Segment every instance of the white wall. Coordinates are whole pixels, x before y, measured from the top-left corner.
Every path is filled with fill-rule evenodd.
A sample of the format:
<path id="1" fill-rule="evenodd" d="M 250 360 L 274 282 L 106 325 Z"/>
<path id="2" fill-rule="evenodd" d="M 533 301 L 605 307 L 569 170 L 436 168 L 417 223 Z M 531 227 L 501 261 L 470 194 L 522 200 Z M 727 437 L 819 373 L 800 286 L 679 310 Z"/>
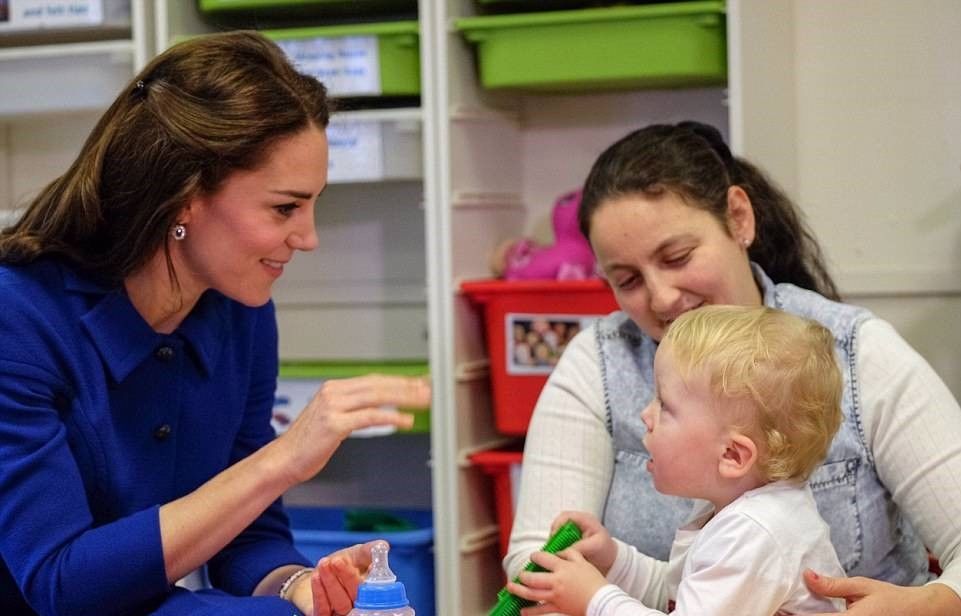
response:
<path id="1" fill-rule="evenodd" d="M 808 0 L 772 3 L 767 0 L 731 0 L 731 10 L 740 15 L 740 46 L 733 51 L 742 55 L 744 75 L 734 75 L 745 99 L 740 116 L 732 117 L 732 138 L 739 152 L 761 164 L 786 187 L 804 210 L 823 247 L 846 300 L 868 307 L 889 321 L 929 360 L 955 394 L 961 398 L 961 68 L 961 2 L 950 0 L 839 2 Z"/>
<path id="2" fill-rule="evenodd" d="M 799 193 L 847 289 L 859 291 L 961 291 L 961 37 L 961 4 L 955 0 L 926 0 L 910 3 L 894 0 L 823 3 L 809 0 L 795 3 Z"/>

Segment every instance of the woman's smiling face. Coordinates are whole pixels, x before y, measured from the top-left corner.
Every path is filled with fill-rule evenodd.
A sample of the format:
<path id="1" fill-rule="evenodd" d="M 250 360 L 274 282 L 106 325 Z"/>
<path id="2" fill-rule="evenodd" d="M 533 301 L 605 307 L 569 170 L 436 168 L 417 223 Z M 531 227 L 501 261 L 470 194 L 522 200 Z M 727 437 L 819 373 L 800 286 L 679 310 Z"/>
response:
<path id="1" fill-rule="evenodd" d="M 177 272 L 180 285 L 188 295 L 212 288 L 245 305 L 260 306 L 269 300 L 272 286 L 297 250 L 309 251 L 316 248 L 318 240 L 314 224 L 314 203 L 327 182 L 328 143 L 324 130 L 311 126 L 272 145 L 263 165 L 255 169 L 238 171 L 230 175 L 218 191 L 210 195 L 196 197 L 183 215 L 188 234 L 183 242 L 172 242 L 179 255 Z"/>
<path id="2" fill-rule="evenodd" d="M 741 189 L 734 187 L 728 193 L 728 229 L 707 212 L 687 204 L 676 194 L 669 191 L 655 197 L 640 193 L 622 196 L 602 203 L 592 216 L 590 240 L 600 267 L 611 286 L 619 305 L 641 329 L 655 340 L 660 340 L 669 324 L 684 312 L 706 304 L 759 305 L 761 298 L 747 258 L 747 247 L 754 238 L 754 219 L 747 196 Z"/>

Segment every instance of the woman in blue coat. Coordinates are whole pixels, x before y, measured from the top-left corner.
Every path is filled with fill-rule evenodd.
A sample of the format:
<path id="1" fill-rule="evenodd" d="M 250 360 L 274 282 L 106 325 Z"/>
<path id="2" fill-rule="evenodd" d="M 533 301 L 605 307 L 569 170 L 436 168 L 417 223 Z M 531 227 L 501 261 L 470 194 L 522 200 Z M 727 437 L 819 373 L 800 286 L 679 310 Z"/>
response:
<path id="1" fill-rule="evenodd" d="M 170 48 L 145 67 L 102 117 L 69 170 L 41 191 L 18 222 L 0 234 L 0 540 L 0 614 L 346 614 L 368 558 L 360 545 L 325 558 L 315 567 L 295 550 L 279 497 L 291 486 L 315 476 L 351 430 L 375 424 L 410 425 L 411 416 L 381 411 L 381 405 L 426 407 L 430 389 L 423 380 L 375 376 L 326 383 L 287 432 L 276 439 L 269 423 L 278 369 L 277 328 L 270 290 L 296 252 L 315 249 L 314 202 L 326 185 L 328 102 L 323 84 L 294 70 L 276 45 L 254 33 L 237 32 L 197 38 Z M 193 592 L 174 585 L 180 578 L 205 565 L 212 588 Z"/>

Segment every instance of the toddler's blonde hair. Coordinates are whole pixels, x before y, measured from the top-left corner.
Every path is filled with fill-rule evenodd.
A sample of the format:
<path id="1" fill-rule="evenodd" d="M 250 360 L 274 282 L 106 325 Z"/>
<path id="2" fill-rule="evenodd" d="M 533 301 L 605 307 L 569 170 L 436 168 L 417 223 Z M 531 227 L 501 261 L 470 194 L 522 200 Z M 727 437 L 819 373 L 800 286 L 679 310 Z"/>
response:
<path id="1" fill-rule="evenodd" d="M 759 469 L 767 480 L 796 479 L 805 480 L 824 458 L 842 420 L 841 408 L 842 378 L 834 353 L 834 337 L 826 328 L 814 321 L 766 307 L 722 306 L 716 305 L 689 311 L 672 323 L 661 342 L 661 347 L 667 346 L 683 377 L 707 371 L 712 392 L 722 400 L 730 400 L 755 412 L 745 416 L 742 410 L 736 417 L 747 424 L 738 426 L 759 445 Z"/>

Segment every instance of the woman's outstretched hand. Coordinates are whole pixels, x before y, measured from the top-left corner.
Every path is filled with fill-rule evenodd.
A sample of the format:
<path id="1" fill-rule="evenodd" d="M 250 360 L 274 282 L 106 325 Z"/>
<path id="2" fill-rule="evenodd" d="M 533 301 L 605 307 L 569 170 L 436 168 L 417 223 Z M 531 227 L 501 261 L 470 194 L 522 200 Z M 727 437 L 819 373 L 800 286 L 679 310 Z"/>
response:
<path id="1" fill-rule="evenodd" d="M 804 579 L 810 591 L 824 596 L 844 599 L 848 607 L 847 613 L 853 616 L 903 616 L 909 614 L 913 616 L 946 616 L 961 614 L 961 598 L 947 586 L 942 584 L 931 584 L 915 587 L 904 587 L 864 577 L 840 578 L 820 575 L 807 569 L 804 573 Z M 827 614 L 813 614 L 809 616 L 831 616 Z"/>
<path id="2" fill-rule="evenodd" d="M 413 423 L 413 416 L 406 413 L 397 413 L 396 409 L 422 409 L 429 406 L 431 391 L 427 378 L 381 375 L 373 374 L 354 378 L 327 380 L 286 432 L 279 437 L 290 463 L 289 470 L 295 483 L 303 482 L 313 477 L 324 467 L 343 440 L 354 430 L 379 425 L 388 425 L 408 429 Z"/>

